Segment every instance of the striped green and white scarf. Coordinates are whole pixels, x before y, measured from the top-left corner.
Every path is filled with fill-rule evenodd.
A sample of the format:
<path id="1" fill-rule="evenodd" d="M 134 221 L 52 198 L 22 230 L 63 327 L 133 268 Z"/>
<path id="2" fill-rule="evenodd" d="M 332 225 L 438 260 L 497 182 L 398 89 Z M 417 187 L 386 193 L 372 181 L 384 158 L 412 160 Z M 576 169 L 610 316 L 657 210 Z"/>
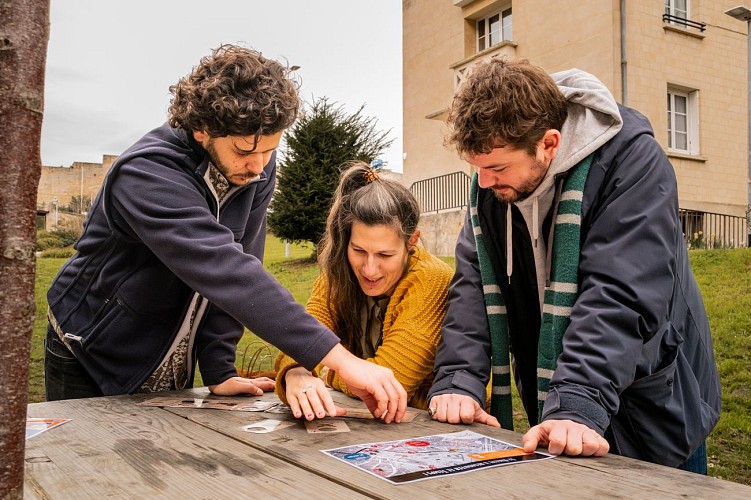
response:
<path id="1" fill-rule="evenodd" d="M 570 314 L 578 294 L 578 266 L 579 262 L 582 196 L 593 155 L 590 155 L 572 168 L 564 184 L 555 220 L 554 237 L 552 252 L 551 285 L 544 291 L 544 303 L 538 347 L 537 382 L 538 406 L 538 421 L 541 420 L 543 405 L 549 390 L 549 384 L 562 348 L 562 337 L 570 321 Z M 491 399 L 491 414 L 497 417 L 503 428 L 513 429 L 510 376 L 509 333 L 506 307 L 499 287 L 481 228 L 477 208 L 479 186 L 476 173 L 472 180 L 470 196 L 470 215 L 475 238 L 491 341 L 492 392 Z"/>

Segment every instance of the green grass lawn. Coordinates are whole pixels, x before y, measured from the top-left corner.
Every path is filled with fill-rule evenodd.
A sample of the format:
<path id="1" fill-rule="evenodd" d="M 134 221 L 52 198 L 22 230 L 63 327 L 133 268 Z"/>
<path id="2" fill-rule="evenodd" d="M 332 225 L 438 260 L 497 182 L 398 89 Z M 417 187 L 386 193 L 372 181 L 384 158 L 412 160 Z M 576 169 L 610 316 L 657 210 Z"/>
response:
<path id="1" fill-rule="evenodd" d="M 318 267 L 312 259 L 313 253 L 313 246 L 309 244 L 289 245 L 289 258 L 285 243 L 273 237 L 268 237 L 264 261 L 266 269 L 278 279 L 292 294 L 296 301 L 304 304 L 307 300 L 314 280 L 318 273 Z M 35 291 L 36 299 L 36 315 L 32 338 L 28 402 L 40 402 L 45 400 L 43 359 L 44 355 L 44 341 L 47 325 L 46 313 L 47 307 L 46 292 L 56 273 L 67 259 L 59 258 L 39 258 L 37 264 Z M 247 330 L 238 346 L 237 365 L 238 369 L 271 369 L 278 350 L 272 346 L 268 346 Z M 199 372 L 194 382 L 198 386 L 203 386 Z M 254 356 L 255 350 L 259 353 Z"/>
<path id="2" fill-rule="evenodd" d="M 690 252 L 693 268 L 702 292 L 710 323 L 723 392 L 721 417 L 718 424 L 708 440 L 709 469 L 710 475 L 751 485 L 751 249 L 735 250 L 711 250 Z"/>
<path id="3" fill-rule="evenodd" d="M 713 333 L 714 345 L 723 387 L 723 406 L 720 421 L 708 440 L 709 474 L 716 477 L 751 485 L 751 249 L 732 250 L 699 250 L 690 252 L 693 267 L 703 295 Z M 311 246 L 290 245 L 290 257 L 285 257 L 285 244 L 271 236 L 267 242 L 265 266 L 292 294 L 299 303 L 306 303 L 313 281 L 318 273 L 318 266 L 310 259 L 313 251 Z M 37 259 L 36 292 L 37 312 L 32 342 L 29 391 L 29 402 L 44 401 L 43 364 L 43 340 L 46 330 L 46 289 L 65 259 Z M 238 346 L 237 369 L 247 369 L 252 360 L 253 369 L 269 369 L 278 350 L 264 344 L 250 332 L 246 332 Z M 515 427 L 518 432 L 525 432 L 528 427 L 518 397 L 514 393 Z M 453 267 L 453 258 L 443 258 Z M 197 385 L 201 385 L 200 377 L 196 378 Z"/>

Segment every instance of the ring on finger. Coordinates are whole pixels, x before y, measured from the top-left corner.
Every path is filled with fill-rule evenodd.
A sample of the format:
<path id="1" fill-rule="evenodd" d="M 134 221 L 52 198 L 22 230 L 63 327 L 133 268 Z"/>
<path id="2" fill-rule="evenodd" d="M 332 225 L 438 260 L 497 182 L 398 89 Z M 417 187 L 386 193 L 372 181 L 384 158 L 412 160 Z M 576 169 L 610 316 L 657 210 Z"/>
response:
<path id="1" fill-rule="evenodd" d="M 311 385 L 309 385 L 302 388 L 301 391 L 304 394 L 308 392 L 308 391 L 313 389 L 313 386 Z"/>
<path id="2" fill-rule="evenodd" d="M 433 417 L 436 413 L 437 412 L 437 408 L 435 407 L 429 407 L 427 411 L 429 415 L 429 416 Z"/>

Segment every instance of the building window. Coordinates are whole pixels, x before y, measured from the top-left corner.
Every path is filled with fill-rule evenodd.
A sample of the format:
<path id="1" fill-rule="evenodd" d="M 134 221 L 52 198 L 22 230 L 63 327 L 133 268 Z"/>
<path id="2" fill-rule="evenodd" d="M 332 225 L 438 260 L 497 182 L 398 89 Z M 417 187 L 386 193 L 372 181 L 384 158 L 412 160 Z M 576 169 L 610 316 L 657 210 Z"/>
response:
<path id="1" fill-rule="evenodd" d="M 699 154 L 698 139 L 698 92 L 680 89 L 670 88 L 667 94 L 668 150 L 688 154 Z"/>
<path id="2" fill-rule="evenodd" d="M 665 0 L 665 14 L 678 18 L 683 19 L 689 19 L 688 12 L 688 0 Z"/>
<path id="3" fill-rule="evenodd" d="M 698 29 L 700 32 L 704 32 L 706 28 L 706 23 L 695 21 L 690 19 L 690 0 L 665 0 L 665 10 L 662 19 L 665 24 L 670 25 L 688 30 Z"/>
<path id="4" fill-rule="evenodd" d="M 492 15 L 482 18 L 477 21 L 477 48 L 478 52 L 482 51 L 507 40 L 512 40 L 512 9 L 509 7 Z"/>
<path id="5" fill-rule="evenodd" d="M 673 91 L 669 91 L 667 104 L 668 116 L 668 148 L 672 150 L 683 151 L 688 152 L 688 94 Z"/>

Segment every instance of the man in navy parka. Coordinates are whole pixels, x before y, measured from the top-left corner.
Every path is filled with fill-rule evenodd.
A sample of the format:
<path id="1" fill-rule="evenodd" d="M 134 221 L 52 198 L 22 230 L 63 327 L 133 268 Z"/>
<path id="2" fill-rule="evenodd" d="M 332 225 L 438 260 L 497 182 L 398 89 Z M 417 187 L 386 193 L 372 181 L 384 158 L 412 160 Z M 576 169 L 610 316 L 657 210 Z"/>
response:
<path id="1" fill-rule="evenodd" d="M 456 247 L 456 272 L 449 291 L 448 309 L 435 362 L 436 378 L 429 394 L 435 419 L 454 423 L 475 421 L 512 426 L 510 376 L 514 377 L 531 429 L 522 439 L 527 452 L 544 445 L 554 454 L 599 456 L 609 452 L 705 474 L 707 465 L 705 441 L 720 416 L 721 393 L 708 319 L 690 264 L 678 214 L 678 196 L 675 174 L 647 119 L 635 110 L 618 105 L 606 86 L 591 74 L 575 69 L 549 74 L 526 61 L 492 60 L 476 67 L 455 96 L 450 115 L 451 141 L 476 170 L 468 215 Z M 486 387 L 492 374 L 490 415 L 485 412 Z"/>

